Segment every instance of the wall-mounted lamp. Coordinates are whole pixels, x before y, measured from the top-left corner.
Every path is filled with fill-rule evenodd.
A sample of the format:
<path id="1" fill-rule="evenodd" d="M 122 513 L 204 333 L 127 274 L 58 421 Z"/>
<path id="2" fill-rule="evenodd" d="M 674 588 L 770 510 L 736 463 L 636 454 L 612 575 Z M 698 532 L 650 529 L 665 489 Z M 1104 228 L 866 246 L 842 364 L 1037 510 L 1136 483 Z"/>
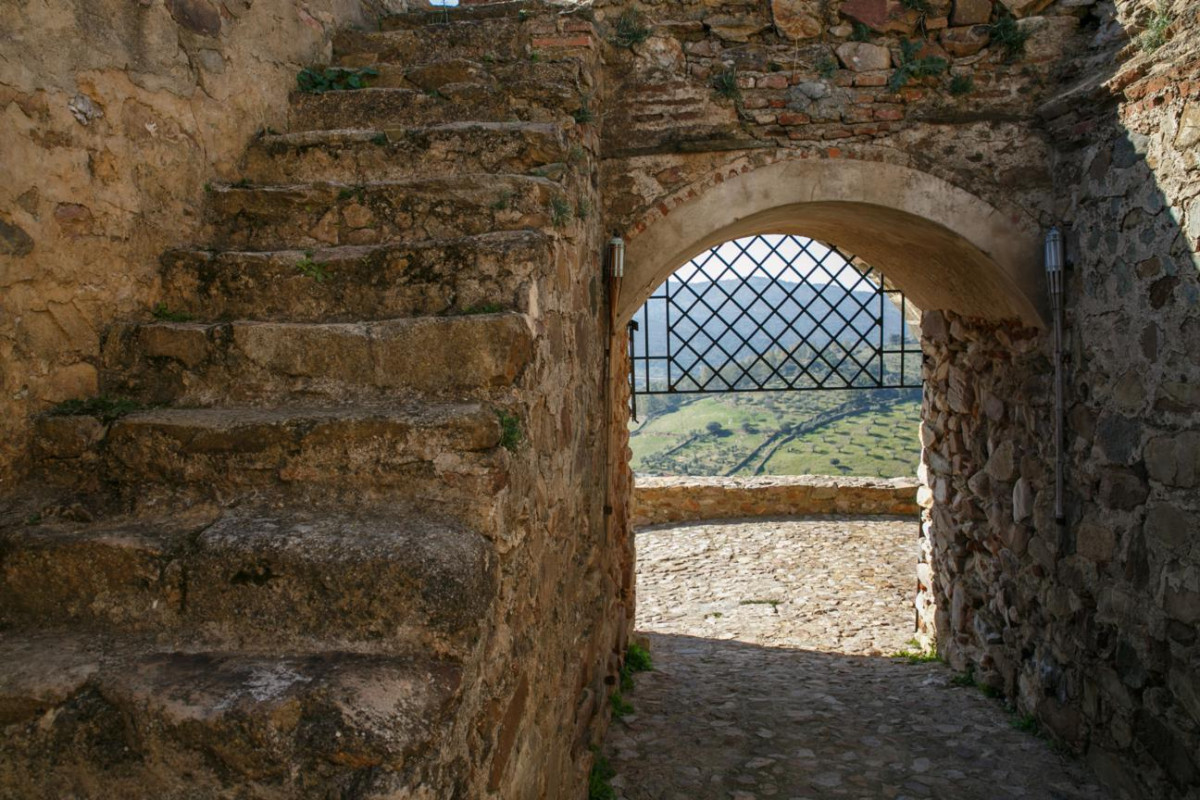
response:
<path id="1" fill-rule="evenodd" d="M 1063 290 L 1064 250 L 1063 236 L 1059 228 L 1055 226 L 1050 228 L 1045 237 L 1045 267 L 1048 283 L 1048 287 L 1052 308 L 1057 309 L 1061 307 Z"/>
<path id="2" fill-rule="evenodd" d="M 609 265 L 610 277 L 619 279 L 623 277 L 625 264 L 625 244 L 623 239 L 615 231 L 608 244 L 609 252 Z"/>
<path id="3" fill-rule="evenodd" d="M 1061 526 L 1065 524 L 1064 501 L 1064 487 L 1065 457 L 1063 436 L 1064 426 L 1064 386 L 1063 363 L 1064 358 L 1063 335 L 1063 306 L 1064 284 L 1063 275 L 1065 263 L 1063 235 L 1058 226 L 1050 227 L 1045 237 L 1044 260 L 1053 321 L 1055 384 L 1055 428 L 1054 432 L 1055 450 L 1055 488 L 1054 509 L 1056 522 Z"/>

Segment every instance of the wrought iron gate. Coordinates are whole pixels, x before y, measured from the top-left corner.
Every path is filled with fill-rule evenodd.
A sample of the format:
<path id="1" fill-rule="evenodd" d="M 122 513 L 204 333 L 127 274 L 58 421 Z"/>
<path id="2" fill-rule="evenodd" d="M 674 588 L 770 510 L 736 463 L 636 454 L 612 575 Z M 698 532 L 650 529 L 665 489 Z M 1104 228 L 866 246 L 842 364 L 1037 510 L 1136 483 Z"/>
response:
<path id="1" fill-rule="evenodd" d="M 907 323 L 912 310 L 903 295 L 873 269 L 831 246 L 807 238 L 789 235 L 763 235 L 725 242 L 681 267 L 654 292 L 630 322 L 631 390 L 636 394 L 909 388 L 921 386 L 921 350 Z"/>

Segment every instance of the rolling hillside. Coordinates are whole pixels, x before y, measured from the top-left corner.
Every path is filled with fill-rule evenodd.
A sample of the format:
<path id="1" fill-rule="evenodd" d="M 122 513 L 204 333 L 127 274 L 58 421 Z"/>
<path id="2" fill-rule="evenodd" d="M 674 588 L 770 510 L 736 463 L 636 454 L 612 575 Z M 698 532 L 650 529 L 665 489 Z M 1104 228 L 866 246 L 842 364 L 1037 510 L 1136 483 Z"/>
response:
<path id="1" fill-rule="evenodd" d="M 821 474 L 883 477 L 914 476 L 921 450 L 917 434 L 920 408 L 920 389 L 863 391 L 740 393 L 697 395 L 670 395 L 639 397 L 640 422 L 630 426 L 634 473 L 645 475 L 728 475 Z"/>

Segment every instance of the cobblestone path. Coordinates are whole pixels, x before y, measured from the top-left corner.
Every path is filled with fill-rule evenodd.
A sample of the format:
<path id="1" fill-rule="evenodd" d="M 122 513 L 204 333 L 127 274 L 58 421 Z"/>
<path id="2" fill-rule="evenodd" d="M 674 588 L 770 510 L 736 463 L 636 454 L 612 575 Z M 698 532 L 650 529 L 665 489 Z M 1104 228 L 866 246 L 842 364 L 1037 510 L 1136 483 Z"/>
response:
<path id="1" fill-rule="evenodd" d="M 612 725 L 603 750 L 618 775 L 611 782 L 622 800 L 755 800 L 762 798 L 998 800 L 1004 798 L 1069 800 L 1106 798 L 1080 765 L 1055 753 L 1046 742 L 1013 726 L 1013 716 L 973 688 L 952 685 L 953 672 L 941 663 L 914 663 L 886 657 L 905 648 L 912 635 L 916 524 L 915 520 L 823 519 L 696 523 L 650 528 L 638 533 L 638 631 L 649 635 L 655 670 L 635 676 L 636 688 L 627 697 L 636 710 Z"/>

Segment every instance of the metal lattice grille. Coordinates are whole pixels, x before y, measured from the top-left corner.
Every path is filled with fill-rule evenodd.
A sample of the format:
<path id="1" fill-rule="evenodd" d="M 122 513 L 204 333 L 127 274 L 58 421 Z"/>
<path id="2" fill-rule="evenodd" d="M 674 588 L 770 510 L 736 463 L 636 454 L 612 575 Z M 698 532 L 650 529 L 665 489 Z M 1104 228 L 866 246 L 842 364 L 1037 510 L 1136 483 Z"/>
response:
<path id="1" fill-rule="evenodd" d="M 765 235 L 729 241 L 690 261 L 659 287 L 630 322 L 632 387 L 635 394 L 804 390 L 908 388 L 921 386 L 919 341 L 910 333 L 907 320 L 913 311 L 901 292 L 889 286 L 877 271 L 832 247 L 797 235 Z"/>

